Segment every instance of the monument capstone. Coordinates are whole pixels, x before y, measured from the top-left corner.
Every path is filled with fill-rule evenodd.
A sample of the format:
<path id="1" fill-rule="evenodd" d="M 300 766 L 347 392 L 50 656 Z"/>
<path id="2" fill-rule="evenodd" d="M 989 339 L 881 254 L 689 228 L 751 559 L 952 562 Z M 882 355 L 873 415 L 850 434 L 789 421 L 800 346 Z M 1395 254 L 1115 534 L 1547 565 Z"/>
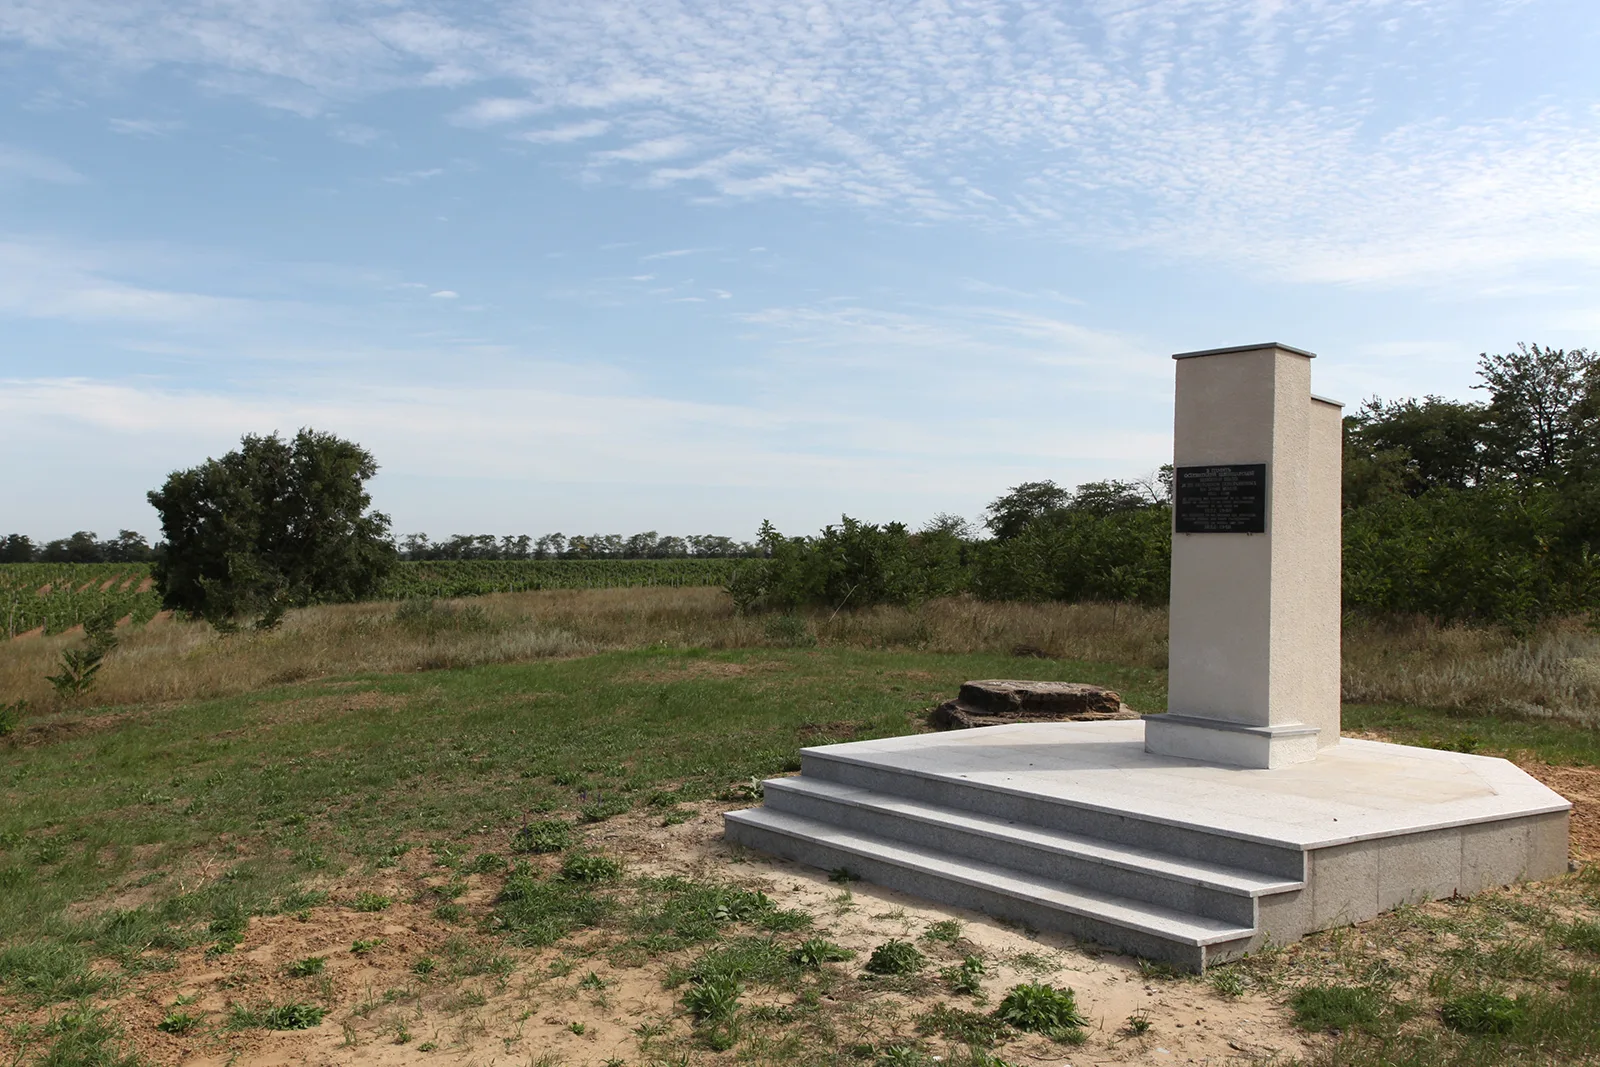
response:
<path id="1" fill-rule="evenodd" d="M 1310 393 L 1311 353 L 1276 343 L 1178 354 L 1168 712 L 1130 721 L 1030 723 L 803 748 L 801 774 L 765 782 L 764 806 L 725 815 L 727 839 L 823 870 L 842 868 L 887 887 L 1193 969 L 1411 903 L 1557 875 L 1567 868 L 1569 802 L 1503 759 L 1340 737 L 1340 407 Z"/>

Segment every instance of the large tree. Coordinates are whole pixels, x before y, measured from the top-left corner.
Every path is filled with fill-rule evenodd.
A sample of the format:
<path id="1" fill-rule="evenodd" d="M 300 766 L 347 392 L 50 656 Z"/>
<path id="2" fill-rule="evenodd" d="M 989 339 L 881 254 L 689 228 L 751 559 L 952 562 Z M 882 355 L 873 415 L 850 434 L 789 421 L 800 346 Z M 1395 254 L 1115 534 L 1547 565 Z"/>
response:
<path id="1" fill-rule="evenodd" d="M 394 561 L 395 551 L 388 537 L 389 517 L 369 509 L 371 501 L 364 484 L 378 471 L 372 455 L 357 445 L 327 433 L 302 428 L 290 442 L 271 436 L 246 435 L 237 450 L 188 470 L 174 472 L 148 499 L 161 515 L 165 545 L 154 574 L 166 606 L 198 615 L 227 630 L 249 619 L 259 628 L 271 628 L 288 608 L 311 603 L 356 600 L 374 591 Z"/>

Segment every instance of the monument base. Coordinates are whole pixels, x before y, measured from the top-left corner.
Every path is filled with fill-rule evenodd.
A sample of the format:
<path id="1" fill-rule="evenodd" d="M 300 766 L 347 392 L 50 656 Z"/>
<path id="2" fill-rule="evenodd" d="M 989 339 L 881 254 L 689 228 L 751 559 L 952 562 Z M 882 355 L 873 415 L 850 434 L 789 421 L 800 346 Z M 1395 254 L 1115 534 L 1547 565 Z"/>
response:
<path id="1" fill-rule="evenodd" d="M 1152 754 L 1181 757 L 1243 768 L 1273 769 L 1315 759 L 1318 753 L 1319 728 L 1302 723 L 1256 726 L 1203 717 L 1170 713 L 1146 717 L 1145 747 Z"/>
<path id="2" fill-rule="evenodd" d="M 1146 751 L 1146 721 L 1014 725 L 823 746 L 803 750 L 801 775 L 767 781 L 764 806 L 726 815 L 727 839 L 821 869 L 845 868 L 864 879 L 912 894 L 1070 935 L 1195 970 L 1273 943 L 1292 941 L 1314 931 L 1368 919 L 1400 905 L 1558 875 L 1566 870 L 1568 802 L 1505 760 L 1353 739 L 1321 750 L 1316 759 L 1264 770 L 1223 767 Z"/>

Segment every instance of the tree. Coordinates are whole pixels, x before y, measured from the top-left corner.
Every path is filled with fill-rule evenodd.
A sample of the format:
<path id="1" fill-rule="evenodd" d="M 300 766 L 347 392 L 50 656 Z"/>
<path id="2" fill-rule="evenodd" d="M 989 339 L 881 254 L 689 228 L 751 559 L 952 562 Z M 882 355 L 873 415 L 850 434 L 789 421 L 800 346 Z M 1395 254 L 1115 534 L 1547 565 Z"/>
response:
<path id="1" fill-rule="evenodd" d="M 1071 499 L 1071 494 L 1050 480 L 1038 482 L 1026 482 L 1012 488 L 987 506 L 985 524 L 997 540 L 1007 540 L 1017 536 L 1036 518 L 1066 508 Z"/>
<path id="2" fill-rule="evenodd" d="M 1526 477 L 1548 476 L 1568 469 L 1574 449 L 1582 446 L 1600 428 L 1593 398 L 1600 373 L 1600 355 L 1584 349 L 1563 350 L 1519 343 L 1514 353 L 1480 355 L 1478 386 L 1490 392 L 1489 416 L 1499 463 L 1512 473 Z"/>
<path id="3" fill-rule="evenodd" d="M 10 534 L 0 541 L 0 563 L 24 563 L 33 561 L 35 549 L 31 540 L 28 536 L 19 534 Z"/>
<path id="4" fill-rule="evenodd" d="M 244 435 L 239 449 L 191 469 L 172 473 L 161 487 L 147 495 L 161 517 L 166 544 L 153 573 L 165 605 L 206 618 L 221 629 L 234 629 L 241 620 L 253 619 L 257 628 L 274 627 L 288 608 L 312 603 L 356 600 L 374 591 L 393 563 L 396 552 L 388 537 L 389 517 L 371 510 L 365 484 L 379 469 L 372 456 L 357 445 L 327 433 L 302 428 L 290 442 L 273 436 Z"/>

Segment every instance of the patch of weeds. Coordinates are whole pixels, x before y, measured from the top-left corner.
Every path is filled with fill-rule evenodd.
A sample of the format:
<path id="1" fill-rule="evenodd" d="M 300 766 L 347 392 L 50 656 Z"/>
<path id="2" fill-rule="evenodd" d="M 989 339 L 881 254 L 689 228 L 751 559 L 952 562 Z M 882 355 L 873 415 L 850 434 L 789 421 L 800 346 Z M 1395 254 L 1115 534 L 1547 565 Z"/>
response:
<path id="1" fill-rule="evenodd" d="M 1077 1009 L 1074 990 L 1065 987 L 1059 988 L 1043 983 L 1031 982 L 1015 985 L 1007 992 L 994 1012 L 994 1016 L 1019 1030 L 1044 1034 L 1057 1040 L 1073 1041 L 1081 1039 L 1088 1021 Z"/>
<path id="2" fill-rule="evenodd" d="M 468 885 L 458 877 L 456 877 L 445 883 L 427 886 L 423 892 L 425 897 L 432 896 L 446 901 L 453 900 L 465 894 L 468 890 Z"/>
<path id="3" fill-rule="evenodd" d="M 828 875 L 830 882 L 841 884 L 853 883 L 860 880 L 858 875 L 846 867 L 839 867 L 831 870 Z"/>
<path id="4" fill-rule="evenodd" d="M 993 1015 L 977 1013 L 940 1004 L 917 1018 L 918 1031 L 925 1034 L 937 1034 L 950 1040 L 981 1048 L 988 1048 L 1007 1040 L 1014 1029 L 1007 1021 Z"/>
<path id="5" fill-rule="evenodd" d="M 12 945 L 0 950 L 0 982 L 13 994 L 44 1004 L 87 998 L 107 986 L 108 979 L 89 971 L 87 956 L 77 948 L 48 943 Z"/>
<path id="6" fill-rule="evenodd" d="M 791 961 L 799 966 L 810 969 L 820 969 L 825 963 L 846 961 L 855 957 L 855 952 L 821 938 L 812 938 L 803 942 L 789 954 Z"/>
<path id="7" fill-rule="evenodd" d="M 494 853 L 483 853 L 474 858 L 471 862 L 460 868 L 462 874 L 486 874 L 497 873 L 507 868 L 507 861 L 499 855 Z"/>
<path id="8" fill-rule="evenodd" d="M 694 817 L 695 812 L 690 809 L 679 807 L 674 807 L 666 810 L 663 814 L 660 826 L 669 827 L 685 823 Z"/>
<path id="9" fill-rule="evenodd" d="M 18 730 L 27 707 L 27 700 L 14 702 L 0 703 L 0 738 L 8 737 Z"/>
<path id="10" fill-rule="evenodd" d="M 961 936 L 963 929 L 963 924 L 957 919 L 947 919 L 931 923 L 921 935 L 922 939 L 932 942 L 950 944 L 954 944 Z"/>
<path id="11" fill-rule="evenodd" d="M 586 1024 L 580 1021 L 573 1021 L 568 1024 L 568 1030 L 574 1034 L 580 1036 L 586 1033 Z"/>
<path id="12" fill-rule="evenodd" d="M 464 989 L 446 1001 L 446 1009 L 450 1011 L 458 1011 L 486 1006 L 488 997 L 480 990 L 474 989 Z"/>
<path id="13" fill-rule="evenodd" d="M 1440 1011 L 1443 1022 L 1452 1029 L 1471 1035 L 1501 1035 L 1510 1033 L 1526 1018 L 1526 1012 L 1523 1006 L 1505 995 L 1491 991 L 1479 990 L 1451 998 L 1441 1005 Z"/>
<path id="14" fill-rule="evenodd" d="M 235 1029 L 302 1030 L 319 1026 L 326 1015 L 326 1008 L 304 1002 L 291 1002 L 280 1005 L 265 1004 L 254 1007 L 235 1006 L 229 1018 L 229 1026 Z"/>
<path id="15" fill-rule="evenodd" d="M 563 851 L 577 841 L 575 829 L 571 823 L 561 819 L 546 819 L 529 823 L 520 828 L 512 837 L 511 848 L 513 852 L 524 854 L 545 854 Z"/>
<path id="16" fill-rule="evenodd" d="M 880 1050 L 875 1062 L 878 1067 L 930 1067 L 933 1062 L 928 1055 L 913 1046 L 905 1045 L 892 1045 Z"/>
<path id="17" fill-rule="evenodd" d="M 711 974 L 691 985 L 682 998 L 684 1009 L 699 1022 L 720 1022 L 730 1020 L 738 1010 L 742 989 L 740 982 L 731 974 Z"/>
<path id="18" fill-rule="evenodd" d="M 433 974 L 437 968 L 437 960 L 431 956 L 425 955 L 418 958 L 413 964 L 411 969 L 413 973 L 420 977 L 427 977 Z"/>
<path id="19" fill-rule="evenodd" d="M 1576 921 L 1560 928 L 1559 939 L 1562 946 L 1566 949 L 1600 955 L 1600 921 Z"/>
<path id="20" fill-rule="evenodd" d="M 181 1035 L 191 1033 L 200 1026 L 203 1021 L 202 1015 L 173 1010 L 168 1013 L 157 1025 L 157 1029 L 168 1034 Z"/>
<path id="21" fill-rule="evenodd" d="M 986 970 L 983 960 L 975 954 L 966 955 L 961 964 L 945 968 L 940 973 L 940 977 L 953 992 L 963 995 L 977 997 L 982 994 L 981 977 Z"/>
<path id="22" fill-rule="evenodd" d="M 627 797 L 615 795 L 608 797 L 598 797 L 582 805 L 579 809 L 580 816 L 585 822 L 596 823 L 605 821 L 613 817 L 627 813 L 632 807 L 632 802 Z"/>
<path id="23" fill-rule="evenodd" d="M 418 1052 L 432 1052 L 437 1050 L 438 1046 L 435 1042 L 429 1041 L 421 1043 L 417 1046 Z"/>
<path id="24" fill-rule="evenodd" d="M 360 912 L 373 913 L 385 910 L 393 903 L 392 897 L 372 892 L 362 892 L 352 899 L 348 905 L 352 910 Z"/>
<path id="25" fill-rule="evenodd" d="M 1141 977 L 1148 981 L 1180 981 L 1192 977 L 1186 972 L 1181 970 L 1166 962 L 1140 959 L 1138 965 Z"/>
<path id="26" fill-rule="evenodd" d="M 286 970 L 289 977 L 302 978 L 315 976 L 323 973 L 326 961 L 326 957 L 314 956 L 309 956 L 291 963 Z"/>
<path id="27" fill-rule="evenodd" d="M 1377 994 L 1371 988 L 1319 984 L 1300 987 L 1289 1002 L 1297 1025 L 1309 1031 L 1346 1031 L 1359 1028 L 1368 1029 L 1375 1027 L 1380 1016 L 1381 1003 Z"/>
<path id="28" fill-rule="evenodd" d="M 369 954 L 383 944 L 385 939 L 381 938 L 354 939 L 350 951 L 354 954 L 359 956 Z"/>
<path id="29" fill-rule="evenodd" d="M 732 784 L 718 794 L 718 799 L 725 802 L 760 801 L 764 796 L 764 785 L 761 778 L 753 776 L 745 781 Z"/>
<path id="30" fill-rule="evenodd" d="M 792 932 L 807 929 L 813 925 L 815 919 L 806 912 L 796 909 L 774 909 L 761 913 L 755 920 L 756 925 L 773 932 Z"/>
<path id="31" fill-rule="evenodd" d="M 783 984 L 793 980 L 800 968 L 784 945 L 769 937 L 745 937 L 734 939 L 706 951 L 686 969 L 674 968 L 667 976 L 668 985 L 675 985 L 686 979 L 696 983 L 703 983 L 713 978 L 730 978 L 737 982 L 750 982 L 773 985 Z"/>
<path id="32" fill-rule="evenodd" d="M 453 902 L 447 902 L 436 907 L 432 913 L 433 917 L 445 922 L 456 923 L 462 922 L 466 917 L 466 909 L 463 905 Z"/>
<path id="33" fill-rule="evenodd" d="M 918 972 L 926 963 L 926 958 L 912 943 L 897 939 L 892 939 L 874 949 L 865 967 L 866 972 L 876 975 L 909 975 Z"/>
<path id="34" fill-rule="evenodd" d="M 530 947 L 544 947 L 555 943 L 575 929 L 593 926 L 612 913 L 615 907 L 614 901 L 595 893 L 590 882 L 569 880 L 537 882 L 531 876 L 514 875 L 506 881 L 496 902 L 492 923 L 509 934 L 516 943 Z"/>
<path id="35" fill-rule="evenodd" d="M 1248 981 L 1243 972 L 1233 969 L 1220 969 L 1212 972 L 1209 976 L 1210 985 L 1220 995 L 1226 998 L 1233 999 L 1243 996 L 1248 988 Z"/>
<path id="36" fill-rule="evenodd" d="M 614 858 L 592 853 L 573 853 L 565 858 L 560 869 L 560 878 L 566 881 L 587 884 L 592 884 L 617 880 L 622 875 L 622 864 Z"/>
<path id="37" fill-rule="evenodd" d="M 41 1036 L 51 1039 L 50 1050 L 36 1061 L 42 1067 L 142 1067 L 143 1061 L 135 1053 L 123 1051 L 120 1046 L 121 1032 L 102 1009 L 83 1006 L 51 1019 L 40 1028 Z"/>
<path id="38" fill-rule="evenodd" d="M 297 889 L 281 897 L 275 909 L 281 914 L 295 914 L 327 903 L 329 895 L 326 891 Z"/>

